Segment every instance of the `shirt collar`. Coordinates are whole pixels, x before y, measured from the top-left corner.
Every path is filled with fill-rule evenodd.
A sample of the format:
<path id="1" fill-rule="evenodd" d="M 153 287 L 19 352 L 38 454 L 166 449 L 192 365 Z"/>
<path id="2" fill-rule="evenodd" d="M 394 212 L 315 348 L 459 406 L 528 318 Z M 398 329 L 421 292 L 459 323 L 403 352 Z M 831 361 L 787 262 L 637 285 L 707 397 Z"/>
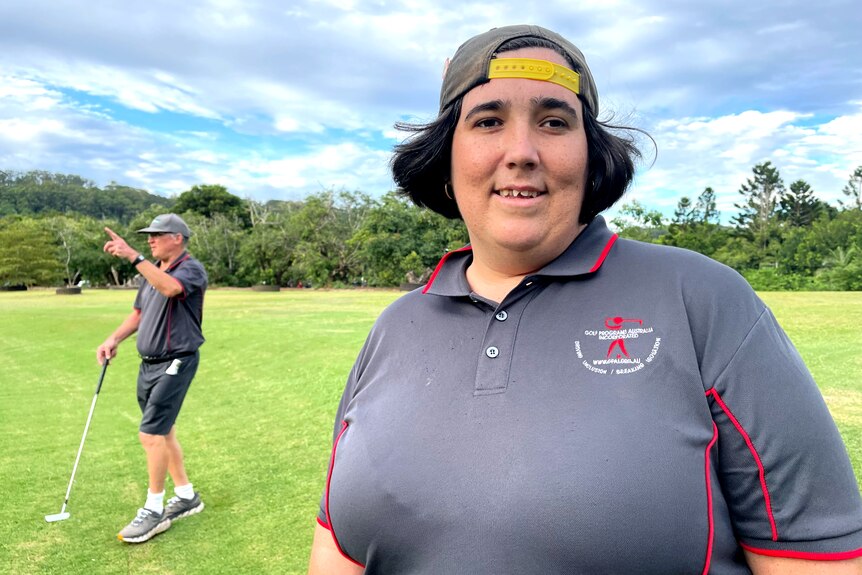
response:
<path id="1" fill-rule="evenodd" d="M 181 263 L 190 257 L 187 251 L 184 250 L 165 270 L 168 274 L 172 271 Z M 163 262 L 158 262 L 157 267 L 161 268 Z"/>
<path id="2" fill-rule="evenodd" d="M 535 273 L 529 275 L 536 277 L 566 278 L 595 273 L 601 267 L 612 248 L 618 236 L 609 230 L 603 216 L 597 216 L 577 237 L 562 254 Z M 472 248 L 468 245 L 461 249 L 449 252 L 443 256 L 422 292 L 445 296 L 465 296 L 470 294 L 471 290 L 466 279 L 466 270 L 472 260 Z"/>

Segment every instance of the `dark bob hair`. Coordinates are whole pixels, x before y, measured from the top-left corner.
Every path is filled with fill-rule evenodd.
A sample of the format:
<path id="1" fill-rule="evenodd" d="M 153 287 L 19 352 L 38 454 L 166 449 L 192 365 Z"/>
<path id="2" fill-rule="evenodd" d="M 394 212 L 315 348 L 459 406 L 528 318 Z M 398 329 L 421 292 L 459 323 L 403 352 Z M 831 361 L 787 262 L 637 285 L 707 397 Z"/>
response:
<path id="1" fill-rule="evenodd" d="M 456 202 L 448 197 L 443 188 L 450 180 L 453 135 L 461 112 L 462 96 L 440 112 L 436 119 L 426 124 L 396 123 L 395 128 L 412 133 L 405 141 L 395 147 L 390 165 L 399 193 L 410 198 L 417 205 L 426 207 L 448 218 L 461 219 Z M 578 220 L 584 224 L 591 222 L 596 215 L 610 207 L 620 199 L 632 181 L 635 170 L 634 161 L 642 157 L 630 132 L 646 133 L 636 128 L 612 125 L 598 120 L 586 102 L 582 99 L 584 111 L 583 117 L 588 149 L 588 170 L 587 187 Z M 575 65 L 556 44 L 540 38 L 524 37 L 510 41 L 501 46 L 498 53 L 529 47 L 541 47 L 553 49 L 565 57 L 571 67 Z M 621 130 L 629 133 L 625 137 L 620 137 L 612 132 Z"/>

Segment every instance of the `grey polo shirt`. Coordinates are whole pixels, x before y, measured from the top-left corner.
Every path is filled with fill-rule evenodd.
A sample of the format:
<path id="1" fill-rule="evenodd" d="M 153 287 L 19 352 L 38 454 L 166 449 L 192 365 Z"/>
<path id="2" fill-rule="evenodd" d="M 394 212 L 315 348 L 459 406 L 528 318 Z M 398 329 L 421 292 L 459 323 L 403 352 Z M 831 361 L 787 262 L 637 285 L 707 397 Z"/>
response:
<path id="1" fill-rule="evenodd" d="M 163 295 L 145 280 L 139 288 L 133 307 L 142 314 L 137 337 L 137 349 L 140 355 L 150 357 L 160 357 L 196 351 L 205 341 L 201 330 L 204 295 L 208 282 L 207 275 L 201 263 L 185 252 L 165 271 L 181 285 L 183 291 L 180 295 L 170 298 Z"/>
<path id="2" fill-rule="evenodd" d="M 560 257 L 526 279 L 498 305 L 471 293 L 464 273 L 472 257 L 469 249 L 447 254 L 426 288 L 403 296 L 383 312 L 372 330 L 351 373 L 337 413 L 333 449 L 318 521 L 332 532 L 340 551 L 372 574 L 635 573 L 748 573 L 741 548 L 772 555 L 816 559 L 843 559 L 862 554 L 862 503 L 846 450 L 815 383 L 771 313 L 736 272 L 696 253 L 615 238 L 599 216 Z"/>

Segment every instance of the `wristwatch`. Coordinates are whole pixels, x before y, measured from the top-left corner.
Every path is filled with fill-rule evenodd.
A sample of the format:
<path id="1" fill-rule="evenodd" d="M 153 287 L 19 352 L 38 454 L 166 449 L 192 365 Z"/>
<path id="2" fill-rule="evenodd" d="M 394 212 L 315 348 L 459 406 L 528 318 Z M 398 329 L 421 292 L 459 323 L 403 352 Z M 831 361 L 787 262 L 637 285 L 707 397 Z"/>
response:
<path id="1" fill-rule="evenodd" d="M 137 267 L 138 265 L 146 260 L 145 256 L 141 254 L 138 254 L 136 258 L 132 261 L 134 267 Z"/>

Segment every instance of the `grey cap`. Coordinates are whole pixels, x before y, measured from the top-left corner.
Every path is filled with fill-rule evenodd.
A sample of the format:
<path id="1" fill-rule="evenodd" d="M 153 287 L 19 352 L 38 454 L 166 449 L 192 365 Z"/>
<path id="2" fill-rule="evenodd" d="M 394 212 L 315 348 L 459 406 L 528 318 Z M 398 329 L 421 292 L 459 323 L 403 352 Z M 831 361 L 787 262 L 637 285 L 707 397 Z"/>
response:
<path id="1" fill-rule="evenodd" d="M 178 233 L 183 235 L 184 237 L 189 238 L 191 234 L 190 230 L 188 226 L 181 217 L 173 213 L 157 215 L 148 227 L 137 230 L 137 233 Z"/>
<path id="2" fill-rule="evenodd" d="M 460 46 L 450 61 L 444 76 L 441 89 L 440 104 L 441 112 L 455 100 L 477 86 L 489 81 L 488 76 L 489 65 L 501 45 L 514 38 L 531 37 L 544 39 L 553 43 L 560 47 L 574 64 L 574 70 L 580 74 L 580 95 L 586 102 L 594 115 L 598 115 L 598 96 L 594 81 L 583 54 L 576 46 L 558 34 L 542 27 L 531 25 L 514 25 L 492 29 L 468 40 Z"/>

